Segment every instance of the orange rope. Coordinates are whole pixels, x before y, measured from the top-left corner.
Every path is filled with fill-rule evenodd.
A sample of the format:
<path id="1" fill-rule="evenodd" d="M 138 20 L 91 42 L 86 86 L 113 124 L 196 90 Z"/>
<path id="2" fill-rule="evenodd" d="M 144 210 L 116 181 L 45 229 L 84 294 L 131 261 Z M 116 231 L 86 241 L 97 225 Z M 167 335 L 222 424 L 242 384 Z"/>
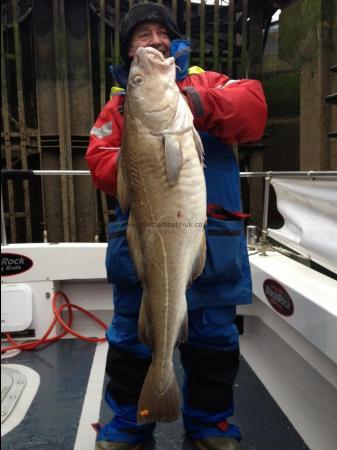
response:
<path id="1" fill-rule="evenodd" d="M 78 305 L 72 304 L 66 294 L 61 291 L 56 291 L 52 300 L 52 306 L 54 314 L 54 319 L 43 336 L 40 340 L 21 343 L 15 342 L 9 333 L 5 333 L 8 342 L 13 345 L 5 347 L 1 347 L 1 353 L 16 349 L 25 350 L 34 350 L 44 344 L 49 344 L 57 341 L 69 333 L 82 340 L 93 342 L 104 342 L 107 338 L 93 338 L 81 335 L 71 328 L 73 320 L 73 310 L 75 309 L 80 311 L 87 316 L 92 319 L 107 331 L 107 325 L 93 314 Z M 56 324 L 56 323 L 60 323 L 64 331 L 58 335 L 52 338 L 47 339 L 49 335 Z M 61 317 L 61 313 L 66 307 L 68 311 L 67 324 Z M 57 307 L 57 301 L 60 297 L 65 302 L 59 307 Z"/>

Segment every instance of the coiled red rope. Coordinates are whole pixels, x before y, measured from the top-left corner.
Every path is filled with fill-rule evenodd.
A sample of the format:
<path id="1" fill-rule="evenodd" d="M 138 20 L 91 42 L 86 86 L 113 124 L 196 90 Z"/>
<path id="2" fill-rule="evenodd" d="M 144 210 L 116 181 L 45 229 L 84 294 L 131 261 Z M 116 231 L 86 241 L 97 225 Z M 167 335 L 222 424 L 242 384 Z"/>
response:
<path id="1" fill-rule="evenodd" d="M 96 322 L 106 331 L 108 327 L 104 322 L 93 314 L 78 305 L 72 304 L 66 294 L 61 291 L 56 291 L 53 296 L 52 301 L 52 306 L 54 314 L 54 319 L 43 336 L 43 337 L 36 341 L 31 341 L 23 343 L 15 342 L 9 333 L 5 333 L 7 340 L 12 346 L 1 347 L 1 354 L 11 350 L 34 350 L 43 345 L 50 344 L 59 340 L 69 333 L 81 340 L 97 343 L 100 342 L 104 342 L 107 338 L 96 338 L 84 336 L 80 334 L 71 328 L 73 320 L 73 310 L 78 310 Z M 52 338 L 47 338 L 56 324 L 59 323 L 62 327 L 64 331 L 58 335 Z M 68 311 L 67 323 L 62 319 L 61 314 L 66 307 Z M 63 302 L 58 308 L 57 303 L 60 298 Z"/>

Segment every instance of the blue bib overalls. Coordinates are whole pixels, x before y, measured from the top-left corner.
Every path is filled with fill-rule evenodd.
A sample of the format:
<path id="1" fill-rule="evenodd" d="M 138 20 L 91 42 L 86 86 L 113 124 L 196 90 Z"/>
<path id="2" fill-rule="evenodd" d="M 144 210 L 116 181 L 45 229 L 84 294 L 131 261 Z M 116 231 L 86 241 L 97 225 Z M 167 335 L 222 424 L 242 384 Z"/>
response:
<path id="1" fill-rule="evenodd" d="M 202 274 L 187 291 L 189 334 L 188 341 L 180 346 L 181 360 L 185 373 L 183 389 L 183 415 L 186 432 L 193 438 L 203 438 L 211 436 L 226 436 L 240 439 L 239 428 L 226 422 L 226 418 L 233 415 L 233 398 L 232 387 L 239 365 L 238 331 L 234 323 L 237 304 L 251 303 L 251 279 L 246 244 L 241 220 L 232 218 L 223 220 L 208 216 L 206 228 L 207 250 L 206 265 Z M 138 319 L 142 290 L 129 254 L 126 236 L 128 215 L 118 209 L 116 221 L 109 225 L 109 240 L 106 259 L 108 281 L 113 284 L 114 317 L 106 335 L 110 344 L 107 361 L 107 373 L 110 379 L 106 391 L 106 399 L 116 416 L 101 429 L 98 440 L 122 441 L 138 444 L 151 435 L 154 425 L 135 426 L 138 397 L 148 368 L 151 362 L 151 351 L 138 340 Z M 228 211 L 241 211 L 239 168 L 233 152 L 217 138 L 201 132 L 205 153 L 205 172 L 207 191 L 207 202 L 218 205 Z"/>

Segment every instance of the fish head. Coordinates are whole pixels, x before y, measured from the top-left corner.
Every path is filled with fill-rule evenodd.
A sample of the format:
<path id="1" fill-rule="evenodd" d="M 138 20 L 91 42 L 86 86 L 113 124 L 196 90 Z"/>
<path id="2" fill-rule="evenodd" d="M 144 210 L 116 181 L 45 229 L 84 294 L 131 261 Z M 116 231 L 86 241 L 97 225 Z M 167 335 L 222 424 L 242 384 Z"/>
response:
<path id="1" fill-rule="evenodd" d="M 176 74 L 175 59 L 172 57 L 166 58 L 157 50 L 151 47 L 139 47 L 135 54 L 130 69 L 127 90 L 127 101 L 132 113 L 136 120 L 140 120 L 149 130 L 157 132 L 169 127 L 175 116 L 178 103 L 179 94 L 179 90 L 176 84 Z"/>

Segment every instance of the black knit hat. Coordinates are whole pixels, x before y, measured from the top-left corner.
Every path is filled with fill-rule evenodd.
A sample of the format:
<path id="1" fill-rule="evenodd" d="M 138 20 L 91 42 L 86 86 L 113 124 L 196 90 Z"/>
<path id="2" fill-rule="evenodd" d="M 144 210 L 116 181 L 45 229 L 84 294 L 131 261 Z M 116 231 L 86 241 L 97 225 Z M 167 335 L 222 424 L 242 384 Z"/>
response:
<path id="1" fill-rule="evenodd" d="M 133 6 L 121 22 L 120 31 L 120 37 L 121 55 L 124 62 L 128 65 L 130 64 L 130 59 L 128 55 L 128 51 L 131 37 L 136 28 L 140 25 L 147 22 L 156 22 L 162 24 L 166 29 L 171 40 L 177 39 L 181 39 L 182 37 L 174 20 L 169 10 L 168 10 L 163 6 L 157 3 L 146 2 L 148 3 L 140 3 Z"/>

